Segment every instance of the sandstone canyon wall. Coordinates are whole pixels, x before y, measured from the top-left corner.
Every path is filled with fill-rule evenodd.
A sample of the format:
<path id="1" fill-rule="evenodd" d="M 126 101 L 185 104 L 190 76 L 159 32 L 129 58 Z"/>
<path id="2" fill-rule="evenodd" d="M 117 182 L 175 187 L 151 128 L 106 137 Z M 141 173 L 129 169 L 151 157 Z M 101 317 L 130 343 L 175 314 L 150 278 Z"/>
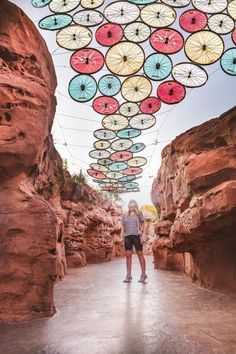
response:
<path id="1" fill-rule="evenodd" d="M 201 125 L 193 128 L 177 137 L 174 141 L 162 150 L 162 163 L 156 178 L 153 183 L 151 195 L 152 200 L 158 211 L 160 216 L 156 231 L 157 235 L 153 245 L 155 268 L 185 271 L 200 285 L 225 292 L 236 293 L 236 147 L 236 107 L 224 114 Z"/>
<path id="2" fill-rule="evenodd" d="M 83 266 L 90 262 L 98 262 L 110 260 L 114 256 L 122 255 L 124 251 L 120 234 L 120 208 L 108 201 L 103 199 L 87 185 L 73 182 L 68 172 L 63 171 L 62 161 L 53 144 L 51 129 L 56 107 L 55 89 L 57 84 L 53 64 L 45 43 L 34 25 L 20 9 L 6 0 L 2 0 L 0 15 L 0 321 L 21 321 L 53 315 L 56 311 L 53 302 L 53 284 L 64 276 L 68 266 Z"/>

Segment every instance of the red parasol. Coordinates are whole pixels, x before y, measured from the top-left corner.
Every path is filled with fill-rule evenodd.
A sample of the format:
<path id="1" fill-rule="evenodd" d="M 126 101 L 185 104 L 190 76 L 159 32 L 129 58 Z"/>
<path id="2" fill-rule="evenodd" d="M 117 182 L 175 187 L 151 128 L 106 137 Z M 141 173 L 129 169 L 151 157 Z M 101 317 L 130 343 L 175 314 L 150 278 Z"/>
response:
<path id="1" fill-rule="evenodd" d="M 110 23 L 106 23 L 106 24 L 101 25 L 96 31 L 95 35 L 97 42 L 103 46 L 110 46 L 120 42 L 123 36 L 123 30 L 121 26 L 117 24 Z"/>
<path id="2" fill-rule="evenodd" d="M 70 63 L 73 69 L 78 72 L 81 73 L 86 74 L 90 74 L 94 73 L 98 71 L 103 67 L 104 63 L 104 59 L 103 55 L 99 51 L 94 49 L 89 48 L 87 49 L 82 49 L 77 51 L 71 56 Z"/>
<path id="3" fill-rule="evenodd" d="M 170 104 L 174 104 L 178 103 L 184 99 L 186 92 L 186 91 L 185 87 L 181 84 L 177 82 L 173 81 L 166 81 L 159 85 L 158 90 L 157 88 L 157 93 L 160 99 L 165 103 Z"/>
<path id="4" fill-rule="evenodd" d="M 182 29 L 188 32 L 195 32 L 203 29 L 206 27 L 208 19 L 207 18 L 206 14 L 198 10 L 188 10 L 181 15 L 179 19 L 179 22 Z"/>
<path id="5" fill-rule="evenodd" d="M 155 97 L 149 97 L 140 103 L 140 108 L 141 112 L 147 114 L 151 114 L 155 113 L 160 109 L 161 105 L 161 103 L 159 99 Z"/>
<path id="6" fill-rule="evenodd" d="M 159 29 L 153 32 L 150 38 L 150 43 L 154 49 L 161 53 L 170 54 L 176 53 L 177 52 L 181 50 L 184 44 L 184 39 L 182 35 L 177 31 L 173 29 L 167 28 L 163 28 L 165 29 Z"/>
<path id="7" fill-rule="evenodd" d="M 117 100 L 115 98 L 107 96 L 102 96 L 98 97 L 94 100 L 92 105 L 94 110 L 98 113 L 100 114 L 107 115 L 115 113 L 119 108 L 119 104 Z"/>

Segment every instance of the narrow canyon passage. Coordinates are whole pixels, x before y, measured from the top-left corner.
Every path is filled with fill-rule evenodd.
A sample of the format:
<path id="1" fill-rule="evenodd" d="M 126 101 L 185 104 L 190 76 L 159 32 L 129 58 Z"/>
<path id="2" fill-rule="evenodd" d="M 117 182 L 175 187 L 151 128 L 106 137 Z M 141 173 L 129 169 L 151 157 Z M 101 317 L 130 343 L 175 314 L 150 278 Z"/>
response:
<path id="1" fill-rule="evenodd" d="M 0 341 L 1 353 L 8 354 L 120 354 L 156 353 L 165 354 L 216 353 L 222 354 L 227 353 L 231 354 L 236 353 L 236 298 L 197 287 L 185 275 L 178 273 L 154 270 L 151 256 L 146 256 L 147 266 L 148 282 L 144 284 L 138 282 L 140 271 L 137 257 L 133 254 L 133 282 L 129 284 L 122 282 L 125 275 L 125 258 L 119 258 L 107 263 L 89 265 L 80 269 L 70 269 L 66 278 L 55 286 L 55 299 L 57 314 L 52 318 L 10 325 L 0 325 Z"/>

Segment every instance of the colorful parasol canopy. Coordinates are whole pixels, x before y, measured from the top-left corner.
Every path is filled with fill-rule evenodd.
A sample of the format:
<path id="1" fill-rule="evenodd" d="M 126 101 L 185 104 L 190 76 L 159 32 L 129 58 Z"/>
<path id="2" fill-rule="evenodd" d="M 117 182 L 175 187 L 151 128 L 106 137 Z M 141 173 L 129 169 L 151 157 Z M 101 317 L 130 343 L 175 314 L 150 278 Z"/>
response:
<path id="1" fill-rule="evenodd" d="M 127 161 L 128 166 L 133 167 L 139 167 L 143 166 L 147 163 L 147 159 L 143 157 L 138 156 L 136 157 L 131 158 L 128 162 Z"/>
<path id="2" fill-rule="evenodd" d="M 122 177 L 118 180 L 121 182 L 128 182 L 132 181 L 136 179 L 136 176 L 134 175 L 132 176 L 131 174 L 130 176 L 126 175 Z"/>
<path id="3" fill-rule="evenodd" d="M 161 53 L 170 54 L 176 53 L 182 49 L 184 44 L 184 39 L 182 35 L 177 31 L 173 29 L 166 28 L 164 29 L 160 29 L 153 32 L 150 38 L 150 43 L 153 48 L 157 51 Z"/>
<path id="4" fill-rule="evenodd" d="M 146 76 L 152 80 L 158 81 L 162 80 L 166 78 L 170 75 L 172 68 L 172 62 L 170 58 L 166 55 L 157 53 L 158 54 L 151 54 L 146 60 L 144 64 L 144 72 Z"/>
<path id="5" fill-rule="evenodd" d="M 121 42 L 113 46 L 107 51 L 106 58 L 106 64 L 109 70 L 113 73 L 120 76 L 125 76 L 132 75 L 139 71 L 143 65 L 144 59 L 144 53 L 142 48 L 138 44 L 125 41 L 126 42 Z"/>
<path id="6" fill-rule="evenodd" d="M 127 102 L 123 103 L 120 107 L 120 113 L 125 116 L 127 117 L 131 117 L 139 113 L 139 108 L 138 104 L 131 102 Z"/>
<path id="7" fill-rule="evenodd" d="M 143 171 L 143 169 L 139 167 L 130 167 L 126 169 L 122 172 L 126 175 L 137 175 L 142 173 Z"/>
<path id="8" fill-rule="evenodd" d="M 104 18 L 102 13 L 98 11 L 94 10 L 81 10 L 74 14 L 73 19 L 75 23 L 83 26 L 87 26 L 90 27 L 99 25 L 103 20 Z"/>
<path id="9" fill-rule="evenodd" d="M 90 176 L 95 178 L 98 179 L 102 179 L 106 177 L 106 176 L 103 172 L 97 171 L 93 169 L 88 169 L 87 172 Z"/>
<path id="10" fill-rule="evenodd" d="M 95 99 L 92 104 L 93 108 L 96 112 L 100 114 L 107 115 L 115 113 L 119 109 L 119 105 L 118 101 L 114 98 L 109 96 L 100 96 Z"/>
<path id="11" fill-rule="evenodd" d="M 117 114 L 106 115 L 102 120 L 102 124 L 104 128 L 111 130 L 116 131 L 124 129 L 128 126 L 129 123 L 127 118 L 124 116 Z M 117 135 L 118 137 L 118 134 Z"/>
<path id="12" fill-rule="evenodd" d="M 97 41 L 97 42 L 103 46 L 111 46 L 118 43 L 122 40 L 123 34 L 123 27 L 118 24 L 110 23 L 106 23 L 102 25 L 96 30 L 95 36 Z"/>
<path id="13" fill-rule="evenodd" d="M 121 131 L 117 132 L 117 137 L 122 138 L 134 138 L 140 135 L 141 133 L 142 132 L 138 129 L 130 128 L 126 128 L 128 129 L 119 130 Z"/>
<path id="14" fill-rule="evenodd" d="M 160 84 L 157 90 L 157 93 L 162 102 L 166 103 L 167 104 L 175 104 L 181 102 L 184 98 L 186 94 L 186 92 L 185 87 L 181 84 L 174 81 L 167 81 Z"/>
<path id="15" fill-rule="evenodd" d="M 60 30 L 57 34 L 56 39 L 57 43 L 59 46 L 68 50 L 75 50 L 83 48 L 87 46 L 91 42 L 92 38 L 92 33 L 89 29 L 79 25 L 71 25 Z"/>
<path id="16" fill-rule="evenodd" d="M 230 1 L 227 7 L 228 14 L 235 20 L 236 20 L 236 0 L 231 0 L 233 1 Z"/>
<path id="17" fill-rule="evenodd" d="M 119 92 L 121 88 L 121 84 L 120 79 L 113 75 L 106 75 L 102 77 L 101 78 L 98 83 L 98 88 L 101 93 L 102 94 L 106 96 L 114 96 L 119 93 Z"/>
<path id="18" fill-rule="evenodd" d="M 190 0 L 160 0 L 164 3 L 173 7 L 180 8 L 188 6 L 190 4 Z"/>
<path id="19" fill-rule="evenodd" d="M 139 114 L 131 118 L 129 123 L 132 128 L 137 128 L 135 129 L 143 130 L 151 128 L 156 122 L 156 118 L 153 115 L 149 114 Z"/>
<path id="20" fill-rule="evenodd" d="M 149 26 L 141 22 L 133 22 L 125 27 L 124 31 L 124 35 L 127 40 L 131 42 L 140 43 L 146 41 L 149 37 L 151 33 L 151 30 Z"/>
<path id="21" fill-rule="evenodd" d="M 133 144 L 132 140 L 128 139 L 118 139 L 114 141 L 111 144 L 111 149 L 115 151 L 121 151 L 128 150 Z"/>
<path id="22" fill-rule="evenodd" d="M 207 65 L 211 64 L 215 62 L 220 58 L 223 53 L 224 49 L 224 43 L 219 35 L 210 31 L 204 30 L 191 34 L 187 39 L 185 45 L 185 52 L 187 57 L 193 62 L 202 65 Z"/>
<path id="23" fill-rule="evenodd" d="M 70 81 L 69 86 L 69 90 L 68 90 L 70 95 L 75 101 L 80 102 L 86 102 L 90 100 L 95 96 L 97 89 L 97 85 L 95 80 L 92 76 L 86 75 L 77 75 Z"/>
<path id="24" fill-rule="evenodd" d="M 47 6 L 50 2 L 52 0 L 31 0 L 32 5 L 37 8 L 41 8 Z"/>
<path id="25" fill-rule="evenodd" d="M 104 2 L 104 0 L 81 0 L 81 6 L 86 9 L 94 9 L 100 7 Z"/>
<path id="26" fill-rule="evenodd" d="M 217 13 L 221 12 L 225 10 L 227 6 L 227 0 L 192 0 L 192 3 L 194 7 L 206 13 Z"/>
<path id="27" fill-rule="evenodd" d="M 105 166 L 103 166 L 99 164 L 95 163 L 91 163 L 90 166 L 90 168 L 101 172 L 107 172 L 108 170 L 109 169 Z"/>
<path id="28" fill-rule="evenodd" d="M 125 183 L 124 187 L 128 189 L 133 189 L 138 187 L 140 185 L 136 182 L 127 182 L 129 183 Z"/>
<path id="29" fill-rule="evenodd" d="M 148 98 L 141 102 L 140 105 L 140 109 L 142 113 L 149 114 L 153 114 L 157 112 L 160 108 L 161 107 L 161 103 L 159 99 L 155 97 L 148 97 Z"/>
<path id="30" fill-rule="evenodd" d="M 145 144 L 143 143 L 136 143 L 134 144 L 130 147 L 129 151 L 133 153 L 137 153 L 141 151 L 145 148 Z"/>
<path id="31" fill-rule="evenodd" d="M 78 72 L 82 74 L 92 74 L 98 72 L 103 67 L 104 63 L 104 58 L 102 54 L 98 50 L 89 48 L 85 48 L 87 49 L 81 49 L 77 51 L 73 54 L 72 55 L 70 59 L 70 64 L 73 69 Z"/>
<path id="32" fill-rule="evenodd" d="M 109 148 L 111 144 L 110 143 L 108 140 L 98 140 L 96 141 L 95 141 L 93 145 L 96 150 L 103 150 Z"/>
<path id="33" fill-rule="evenodd" d="M 168 5 L 157 3 L 154 4 L 146 5 L 146 6 L 142 8 L 140 16 L 143 22 L 150 26 L 150 27 L 154 27 L 161 28 L 170 26 L 175 20 L 177 15 L 174 9 Z"/>
<path id="34" fill-rule="evenodd" d="M 118 172 L 122 171 L 128 167 L 126 166 L 128 166 L 126 162 L 115 162 L 109 165 L 109 170 L 112 171 Z"/>
<path id="35" fill-rule="evenodd" d="M 104 11 L 104 15 L 107 20 L 107 21 L 115 23 L 124 25 L 135 21 L 139 16 L 140 12 L 138 6 L 127 1 L 117 1 L 110 4 L 106 7 Z"/>
<path id="36" fill-rule="evenodd" d="M 206 27 L 208 19 L 207 18 L 206 14 L 198 10 L 190 9 L 192 10 L 188 10 L 181 15 L 179 19 L 179 23 L 181 28 L 186 31 L 192 33 L 192 32 L 196 32 L 200 30 L 202 30 Z"/>
<path id="37" fill-rule="evenodd" d="M 108 129 L 99 129 L 97 130 L 93 133 L 94 137 L 98 138 L 96 139 L 110 140 L 114 139 L 116 137 L 116 133 L 115 132 Z"/>
<path id="38" fill-rule="evenodd" d="M 152 86 L 150 81 L 146 78 L 142 76 L 138 75 L 136 76 L 132 76 L 125 79 L 122 85 L 121 89 L 121 93 L 124 99 L 131 102 L 138 102 L 142 101 L 148 97 L 149 97 L 152 91 Z"/>
<path id="39" fill-rule="evenodd" d="M 232 31 L 232 35 L 231 35 L 233 43 L 236 44 L 236 28 Z"/>
<path id="40" fill-rule="evenodd" d="M 65 27 L 71 24 L 72 20 L 72 18 L 70 15 L 64 14 L 55 15 L 57 14 L 53 15 L 50 15 L 46 17 L 39 21 L 39 26 L 41 29 L 52 30 L 57 30 Z"/>
<path id="41" fill-rule="evenodd" d="M 98 164 L 105 166 L 109 166 L 112 162 L 113 161 L 109 158 L 101 158 L 103 159 L 98 159 Z"/>
<path id="42" fill-rule="evenodd" d="M 107 172 L 106 175 L 108 178 L 117 179 L 117 180 L 123 176 L 123 174 L 119 172 L 115 172 L 109 171 L 111 172 Z"/>
<path id="43" fill-rule="evenodd" d="M 81 0 L 51 0 L 49 4 L 49 7 L 52 12 L 57 13 L 64 13 L 69 12 L 73 10 L 79 5 L 80 1 Z"/>
<path id="44" fill-rule="evenodd" d="M 210 30 L 216 33 L 221 35 L 225 35 L 231 32 L 234 28 L 234 20 L 229 16 L 225 14 L 221 13 L 219 14 L 215 14 L 211 16 L 208 20 L 208 26 Z"/>
<path id="45" fill-rule="evenodd" d="M 231 48 L 227 50 L 226 50 L 221 59 L 221 66 L 224 71 L 225 72 L 230 75 L 235 76 L 236 74 L 236 48 Z"/>
<path id="46" fill-rule="evenodd" d="M 201 67 L 198 65 L 191 63 L 186 62 L 188 63 L 180 63 L 174 66 L 172 73 L 173 78 L 178 82 L 187 87 L 198 87 L 202 86 L 207 82 L 208 78 L 207 72 Z"/>
<path id="47" fill-rule="evenodd" d="M 120 162 L 130 160 L 128 159 L 132 158 L 133 154 L 129 151 L 118 151 L 120 152 L 115 152 L 110 155 L 110 159 L 113 161 Z"/>
<path id="48" fill-rule="evenodd" d="M 110 154 L 111 153 L 107 150 L 92 150 L 89 152 L 89 156 L 92 158 L 96 159 L 109 158 Z"/>

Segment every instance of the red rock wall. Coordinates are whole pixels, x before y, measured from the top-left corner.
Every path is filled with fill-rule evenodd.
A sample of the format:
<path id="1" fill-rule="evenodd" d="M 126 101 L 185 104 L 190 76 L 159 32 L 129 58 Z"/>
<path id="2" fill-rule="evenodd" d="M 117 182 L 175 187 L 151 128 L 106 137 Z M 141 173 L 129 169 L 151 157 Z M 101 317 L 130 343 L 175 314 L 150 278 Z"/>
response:
<path id="1" fill-rule="evenodd" d="M 69 174 L 63 172 L 61 159 L 53 144 L 51 131 L 56 105 L 55 90 L 57 82 L 52 61 L 45 43 L 34 25 L 20 9 L 6 0 L 2 0 L 0 15 L 0 321 L 14 322 L 50 316 L 56 312 L 53 301 L 53 284 L 63 278 L 67 270 L 67 264 L 74 267 L 86 265 L 87 262 L 106 261 L 123 253 L 122 241 L 120 235 L 120 211 L 118 207 L 103 199 L 88 186 L 73 183 Z"/>
<path id="2" fill-rule="evenodd" d="M 152 187 L 151 197 L 160 214 L 160 219 L 156 229 L 157 237 L 153 244 L 153 249 L 156 268 L 186 271 L 196 281 L 203 286 L 227 292 L 236 292 L 236 160 L 236 107 L 217 118 L 213 119 L 182 134 L 162 151 L 162 164 Z"/>

